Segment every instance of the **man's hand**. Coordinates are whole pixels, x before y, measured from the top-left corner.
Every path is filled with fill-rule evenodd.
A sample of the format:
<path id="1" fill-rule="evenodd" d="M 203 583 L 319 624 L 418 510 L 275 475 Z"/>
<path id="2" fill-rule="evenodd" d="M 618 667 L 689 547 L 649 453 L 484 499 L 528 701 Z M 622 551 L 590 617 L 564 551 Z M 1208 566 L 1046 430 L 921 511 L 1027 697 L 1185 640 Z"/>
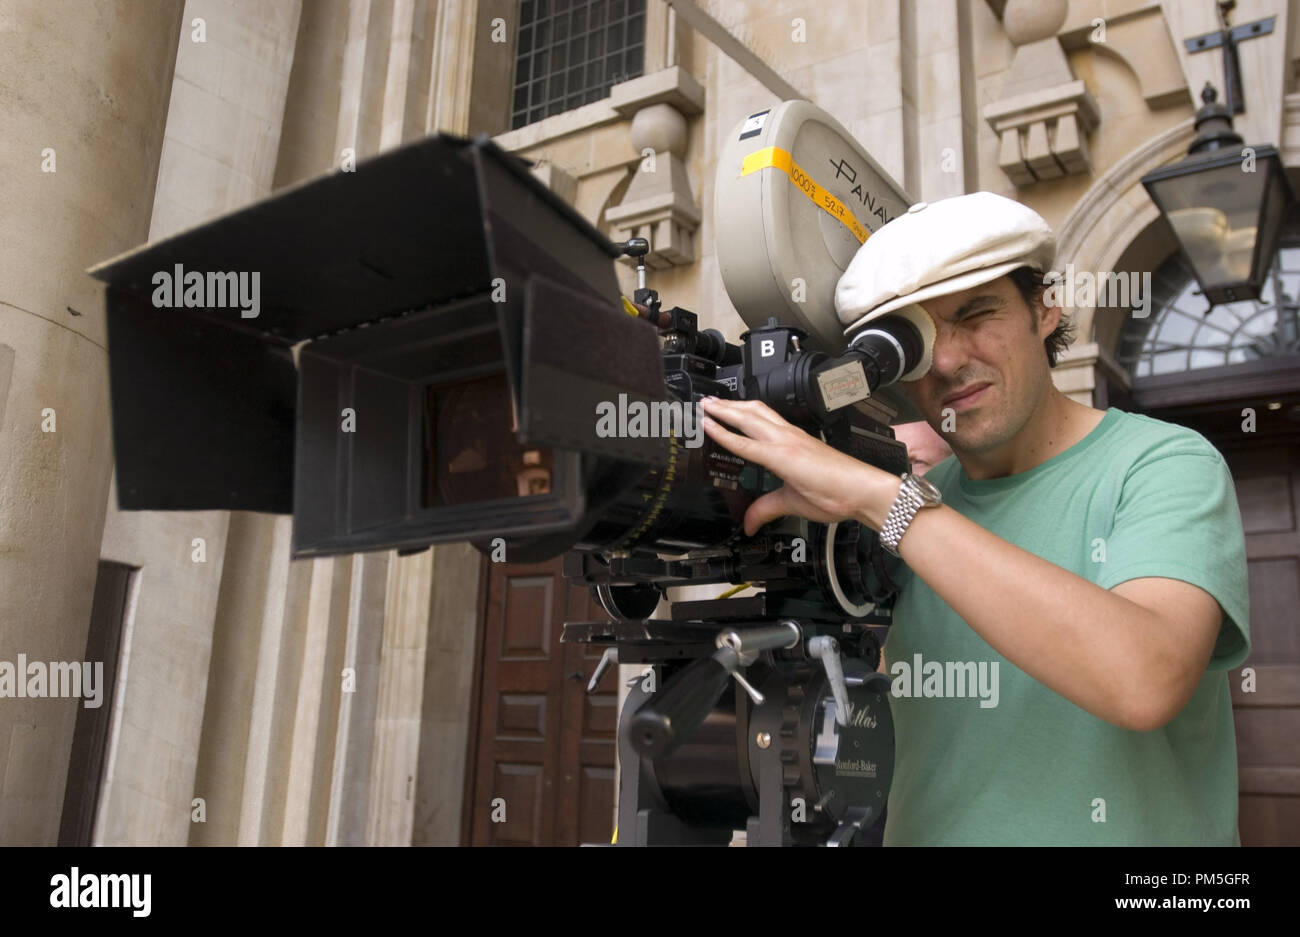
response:
<path id="1" fill-rule="evenodd" d="M 794 426 L 761 401 L 734 401 L 705 397 L 700 404 L 709 415 L 702 419 L 702 427 L 715 442 L 749 461 L 773 470 L 785 485 L 758 498 L 748 509 L 744 518 L 745 534 L 752 536 L 760 527 L 776 518 L 793 514 L 821 524 L 859 518 L 864 503 L 891 505 L 901 484 L 898 478 L 843 453 Z M 722 421 L 742 432 L 733 432 L 717 421 Z M 865 497 L 873 488 L 878 491 L 877 497 Z"/>

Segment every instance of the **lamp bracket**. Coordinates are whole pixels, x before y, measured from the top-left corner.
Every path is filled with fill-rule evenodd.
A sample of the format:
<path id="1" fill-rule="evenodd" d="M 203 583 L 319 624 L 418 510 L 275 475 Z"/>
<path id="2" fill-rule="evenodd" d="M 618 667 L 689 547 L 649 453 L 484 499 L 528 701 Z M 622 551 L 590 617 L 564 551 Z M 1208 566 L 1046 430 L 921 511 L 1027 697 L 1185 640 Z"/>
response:
<path id="1" fill-rule="evenodd" d="M 1232 28 L 1228 31 L 1234 43 L 1271 34 L 1274 30 L 1276 17 L 1271 16 Z M 1205 51 L 1221 46 L 1223 42 L 1223 30 L 1218 30 L 1185 40 L 1185 47 L 1189 53 Z"/>
<path id="2" fill-rule="evenodd" d="M 1222 29 L 1184 40 L 1188 53 L 1195 53 L 1223 47 L 1226 107 L 1230 116 L 1245 112 L 1244 98 L 1237 49 L 1238 42 L 1271 34 L 1274 28 L 1276 17 L 1268 17 L 1234 27 L 1227 27 L 1226 16 L 1234 4 L 1225 3 L 1221 5 L 1221 19 L 1224 24 Z"/>

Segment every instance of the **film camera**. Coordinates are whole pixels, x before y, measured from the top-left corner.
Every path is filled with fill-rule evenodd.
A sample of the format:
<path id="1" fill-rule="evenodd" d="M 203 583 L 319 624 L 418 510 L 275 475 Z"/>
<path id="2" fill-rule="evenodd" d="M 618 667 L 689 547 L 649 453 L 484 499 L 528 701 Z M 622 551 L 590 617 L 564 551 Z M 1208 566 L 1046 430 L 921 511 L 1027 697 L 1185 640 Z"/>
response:
<path id="1" fill-rule="evenodd" d="M 788 516 L 747 537 L 741 524 L 746 507 L 781 479 L 705 439 L 693 446 L 679 432 L 609 432 L 596 416 L 614 403 L 652 413 L 692 407 L 702 395 L 763 400 L 792 422 L 846 453 L 899 474 L 909 465 L 888 424 L 909 406 L 889 385 L 928 367 L 928 320 L 901 312 L 845 335 L 833 312 L 834 285 L 868 232 L 907 208 L 906 196 L 835 120 L 807 102 L 790 101 L 741 121 L 720 156 L 716 188 L 716 252 L 725 287 L 749 329 L 735 345 L 680 307 L 666 306 L 645 282 L 646 239 L 613 244 L 490 140 L 435 136 L 289 189 L 240 211 L 101 264 L 90 272 L 105 282 L 118 497 L 122 509 L 291 511 L 296 558 L 464 541 L 524 563 L 564 555 L 564 574 L 591 589 L 609 620 L 566 623 L 562 640 L 606 646 L 590 688 L 617 662 L 650 667 L 631 689 L 620 725 L 619 844 L 727 843 L 740 828 L 754 845 L 861 844 L 881 819 L 891 777 L 893 737 L 886 678 L 875 672 L 897 571 L 872 531 L 854 522 L 819 524 Z M 665 603 L 669 587 L 745 583 L 763 588 L 757 595 Z M 255 316 L 220 300 L 216 287 L 254 271 L 261 287 Z M 621 303 L 613 261 L 624 254 L 640 262 L 633 301 Z M 160 303 L 157 284 L 171 275 L 179 302 Z"/>

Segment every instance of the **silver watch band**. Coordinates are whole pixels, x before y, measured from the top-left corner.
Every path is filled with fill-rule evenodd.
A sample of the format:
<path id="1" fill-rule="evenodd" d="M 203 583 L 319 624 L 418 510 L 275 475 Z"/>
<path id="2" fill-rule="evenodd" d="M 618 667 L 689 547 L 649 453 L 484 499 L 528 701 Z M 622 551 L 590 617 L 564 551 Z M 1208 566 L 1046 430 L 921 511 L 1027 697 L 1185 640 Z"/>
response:
<path id="1" fill-rule="evenodd" d="M 888 513 L 882 526 L 880 540 L 885 549 L 895 556 L 898 556 L 898 547 L 902 537 L 923 502 L 919 494 L 909 486 L 905 476 L 903 483 L 895 500 Z"/>
<path id="2" fill-rule="evenodd" d="M 924 478 L 909 472 L 902 475 L 902 482 L 898 495 L 890 509 L 883 524 L 880 538 L 883 546 L 893 555 L 898 556 L 899 543 L 919 509 L 936 506 L 942 503 L 942 492 L 933 484 Z"/>

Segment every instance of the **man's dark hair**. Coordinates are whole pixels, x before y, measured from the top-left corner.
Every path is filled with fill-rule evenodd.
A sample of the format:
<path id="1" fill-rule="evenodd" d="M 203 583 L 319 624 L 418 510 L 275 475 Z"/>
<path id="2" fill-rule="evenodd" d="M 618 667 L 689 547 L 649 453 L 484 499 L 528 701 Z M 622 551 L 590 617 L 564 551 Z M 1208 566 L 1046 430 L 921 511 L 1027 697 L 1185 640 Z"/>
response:
<path id="1" fill-rule="evenodd" d="M 1043 295 L 1047 287 L 1042 274 L 1027 265 L 1012 270 L 1009 276 L 1037 321 L 1038 308 L 1043 305 Z M 1055 367 L 1059 355 L 1072 344 L 1075 330 L 1074 323 L 1063 313 L 1058 325 L 1044 341 L 1045 350 L 1050 367 Z"/>

